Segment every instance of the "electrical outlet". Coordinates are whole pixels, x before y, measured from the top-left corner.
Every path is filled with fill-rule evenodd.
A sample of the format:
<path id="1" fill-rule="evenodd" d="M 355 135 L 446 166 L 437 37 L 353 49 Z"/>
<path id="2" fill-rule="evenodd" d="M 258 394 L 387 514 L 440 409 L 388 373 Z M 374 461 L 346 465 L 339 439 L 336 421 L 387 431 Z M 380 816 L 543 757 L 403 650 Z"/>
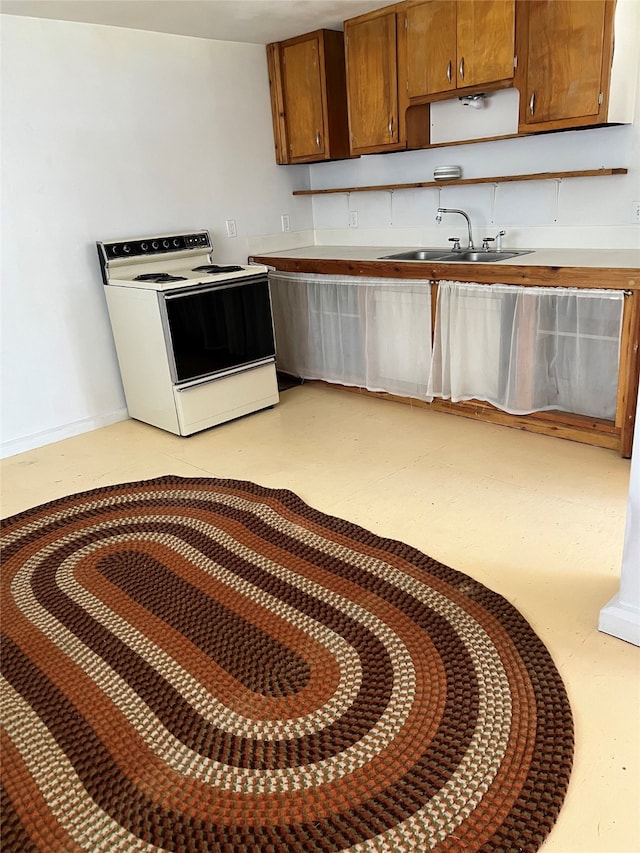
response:
<path id="1" fill-rule="evenodd" d="M 225 225 L 226 223 L 227 237 L 232 238 L 237 237 L 237 233 L 236 222 L 234 219 L 227 219 Z"/>
<path id="2" fill-rule="evenodd" d="M 290 232 L 290 218 L 288 214 L 282 214 L 281 217 L 281 224 L 282 232 Z"/>
<path id="3" fill-rule="evenodd" d="M 358 226 L 358 215 L 357 211 L 350 211 L 349 216 L 349 226 L 353 228 L 357 228 Z"/>
<path id="4" fill-rule="evenodd" d="M 633 224 L 640 224 L 640 201 L 633 201 L 632 204 L 632 216 L 631 220 Z"/>

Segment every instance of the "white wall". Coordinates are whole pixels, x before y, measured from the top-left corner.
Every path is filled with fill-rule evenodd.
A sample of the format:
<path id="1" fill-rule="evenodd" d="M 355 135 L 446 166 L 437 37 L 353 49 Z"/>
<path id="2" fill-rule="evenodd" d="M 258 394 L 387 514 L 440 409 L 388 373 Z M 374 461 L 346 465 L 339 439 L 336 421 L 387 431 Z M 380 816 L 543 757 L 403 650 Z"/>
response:
<path id="1" fill-rule="evenodd" d="M 635 124 L 533 136 L 363 157 L 357 160 L 311 166 L 311 185 L 315 189 L 431 181 L 436 165 L 460 164 L 463 178 L 469 178 L 620 167 L 628 168 L 628 175 L 541 181 L 452 186 L 436 188 L 312 196 L 317 243 L 344 244 L 435 246 L 447 245 L 447 237 L 467 235 L 461 217 L 445 217 L 439 227 L 434 220 L 438 206 L 462 208 L 471 216 L 476 242 L 505 228 L 504 247 L 527 248 L 557 247 L 640 248 L 640 225 L 634 220 L 632 202 L 640 200 L 640 110 L 637 106 Z M 482 115 L 456 102 L 450 106 L 468 120 L 487 117 L 495 111 L 497 128 L 503 118 L 499 103 L 509 100 L 512 109 L 514 91 L 492 95 Z M 358 211 L 358 228 L 349 228 L 349 212 Z"/>
<path id="2" fill-rule="evenodd" d="M 506 227 L 505 246 L 639 246 L 640 227 L 631 225 L 631 201 L 640 200 L 640 124 L 367 157 L 311 166 L 275 166 L 265 50 L 264 46 L 204 40 L 116 28 L 1 15 L 2 59 L 2 298 L 0 451 L 7 456 L 127 416 L 95 250 L 95 241 L 201 228 L 213 232 L 216 260 L 244 262 L 249 254 L 316 242 L 391 245 L 439 245 L 461 230 L 452 216 L 437 227 L 434 214 L 439 205 L 465 208 L 472 216 L 476 238 Z M 628 167 L 628 176 L 360 194 L 292 197 L 292 189 L 391 183 L 430 180 L 436 164 L 461 163 L 465 177 L 615 166 Z M 227 239 L 223 220 L 235 218 L 239 237 Z M 292 234 L 281 234 L 280 214 L 289 213 Z M 359 228 L 349 228 L 349 210 L 358 210 Z"/>
<path id="3" fill-rule="evenodd" d="M 291 189 L 308 186 L 308 167 L 275 166 L 265 47 L 259 45 L 219 42 L 132 30 L 2 15 L 2 238 L 1 435 L 3 455 L 9 455 L 127 416 L 99 271 L 94 241 L 202 228 L 211 229 L 219 261 L 246 262 L 254 238 L 281 232 L 280 214 L 290 214 L 292 231 L 304 231 L 312 243 L 312 213 L 309 198 L 293 199 Z M 227 240 L 224 224 L 226 218 L 235 218 L 239 237 Z"/>

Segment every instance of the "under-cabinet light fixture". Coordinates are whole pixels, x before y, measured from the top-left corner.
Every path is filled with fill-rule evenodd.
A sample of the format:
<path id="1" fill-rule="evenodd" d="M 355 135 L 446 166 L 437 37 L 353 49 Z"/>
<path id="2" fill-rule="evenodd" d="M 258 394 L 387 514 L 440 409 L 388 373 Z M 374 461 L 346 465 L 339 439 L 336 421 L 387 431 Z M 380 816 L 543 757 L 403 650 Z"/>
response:
<path id="1" fill-rule="evenodd" d="M 461 97 L 458 99 L 462 104 L 464 106 L 470 106 L 475 109 L 482 109 L 485 105 L 485 101 L 487 96 L 483 93 L 475 94 Z"/>

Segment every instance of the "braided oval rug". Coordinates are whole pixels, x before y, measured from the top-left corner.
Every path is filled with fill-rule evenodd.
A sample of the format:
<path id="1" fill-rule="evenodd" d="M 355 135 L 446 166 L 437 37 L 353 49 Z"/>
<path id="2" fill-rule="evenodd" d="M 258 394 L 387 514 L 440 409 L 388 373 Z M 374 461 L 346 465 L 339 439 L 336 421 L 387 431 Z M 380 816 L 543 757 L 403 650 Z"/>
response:
<path id="1" fill-rule="evenodd" d="M 239 481 L 169 477 L 103 488 L 57 500 L 7 519 L 2 525 L 3 851 L 30 851 L 273 851 L 442 851 L 537 851 L 558 816 L 568 784 L 573 756 L 573 720 L 563 683 L 545 647 L 522 617 L 503 597 L 414 549 L 312 509 L 293 493 Z"/>

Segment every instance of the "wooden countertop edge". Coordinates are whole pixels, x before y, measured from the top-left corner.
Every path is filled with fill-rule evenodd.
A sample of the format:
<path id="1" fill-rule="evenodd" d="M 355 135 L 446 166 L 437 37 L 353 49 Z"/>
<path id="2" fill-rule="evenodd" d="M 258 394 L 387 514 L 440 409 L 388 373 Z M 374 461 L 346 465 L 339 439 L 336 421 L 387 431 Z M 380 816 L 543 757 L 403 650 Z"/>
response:
<path id="1" fill-rule="evenodd" d="M 528 286 L 543 285 L 611 289 L 640 290 L 640 268 L 628 268 L 561 266 L 528 266 L 499 263 L 468 263 L 404 262 L 376 260 L 293 258 L 259 255 L 252 255 L 251 260 L 284 272 L 384 277 L 412 280 L 418 279 L 467 281 L 485 284 L 501 283 Z"/>

